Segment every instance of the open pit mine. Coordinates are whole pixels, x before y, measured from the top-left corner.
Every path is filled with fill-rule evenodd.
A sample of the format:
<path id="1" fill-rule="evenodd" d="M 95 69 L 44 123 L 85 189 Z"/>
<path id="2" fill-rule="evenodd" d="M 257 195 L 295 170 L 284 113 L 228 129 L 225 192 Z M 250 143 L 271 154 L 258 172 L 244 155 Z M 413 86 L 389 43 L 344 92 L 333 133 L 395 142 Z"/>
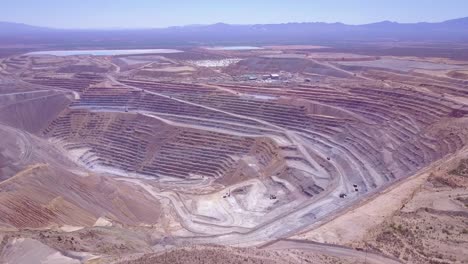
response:
<path id="1" fill-rule="evenodd" d="M 327 47 L 307 46 L 267 46 L 263 47 L 201 47 L 119 53 L 109 52 L 52 53 L 44 52 L 6 56 L 0 60 L 0 263 L 25 263 L 33 258 L 48 263 L 197 263 L 305 263 L 402 263 L 466 263 L 468 181 L 467 164 L 468 116 L 468 62 L 430 57 L 377 56 L 327 51 Z M 434 246 L 443 239 L 449 246 Z"/>

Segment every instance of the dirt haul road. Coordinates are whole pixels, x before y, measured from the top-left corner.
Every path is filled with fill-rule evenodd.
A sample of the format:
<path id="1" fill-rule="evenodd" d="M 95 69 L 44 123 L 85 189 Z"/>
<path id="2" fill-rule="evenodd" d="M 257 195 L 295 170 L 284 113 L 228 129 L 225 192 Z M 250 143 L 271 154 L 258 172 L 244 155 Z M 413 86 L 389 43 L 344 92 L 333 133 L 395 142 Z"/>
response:
<path id="1" fill-rule="evenodd" d="M 378 264 L 400 264 L 401 262 L 395 259 L 384 256 L 379 254 L 367 252 L 345 247 L 334 245 L 317 243 L 309 241 L 285 239 L 277 241 L 262 248 L 273 250 L 277 250 L 292 249 L 302 250 L 319 254 L 325 254 L 339 257 L 350 258 L 352 257 L 360 259 L 367 263 Z"/>

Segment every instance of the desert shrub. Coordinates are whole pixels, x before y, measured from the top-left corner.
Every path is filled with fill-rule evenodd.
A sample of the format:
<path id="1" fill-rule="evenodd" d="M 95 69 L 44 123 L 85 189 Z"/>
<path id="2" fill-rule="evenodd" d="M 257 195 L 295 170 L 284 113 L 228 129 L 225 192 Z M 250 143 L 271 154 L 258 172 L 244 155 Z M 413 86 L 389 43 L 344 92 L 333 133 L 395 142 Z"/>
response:
<path id="1" fill-rule="evenodd" d="M 468 177 L 468 159 L 463 159 L 465 160 L 460 161 L 460 163 L 457 168 L 449 172 L 449 173 L 453 175 L 457 175 L 461 176 Z"/>

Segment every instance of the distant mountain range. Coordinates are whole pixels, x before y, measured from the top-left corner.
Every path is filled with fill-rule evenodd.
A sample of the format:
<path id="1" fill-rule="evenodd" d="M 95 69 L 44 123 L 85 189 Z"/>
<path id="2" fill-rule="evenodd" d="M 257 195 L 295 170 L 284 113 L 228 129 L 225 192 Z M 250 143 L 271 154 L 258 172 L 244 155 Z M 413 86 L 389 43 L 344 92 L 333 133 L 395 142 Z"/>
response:
<path id="1" fill-rule="evenodd" d="M 34 43 L 41 42 L 61 44 L 94 42 L 120 41 L 124 43 L 157 43 L 163 45 L 176 43 L 181 45 L 200 44 L 247 43 L 253 44 L 276 43 L 300 43 L 344 41 L 435 41 L 464 42 L 468 41 L 468 17 L 436 23 L 401 23 L 386 21 L 361 25 L 348 25 L 341 23 L 322 23 L 318 22 L 310 23 L 263 24 L 247 25 L 233 25 L 221 23 L 209 25 L 195 25 L 157 29 L 58 29 L 39 27 L 24 24 L 4 22 L 0 22 L 0 40 L 26 40 Z"/>
<path id="2" fill-rule="evenodd" d="M 52 31 L 53 29 L 42 27 L 33 26 L 25 24 L 19 23 L 5 22 L 1 22 L 0 20 L 0 34 L 3 35 L 17 34 L 28 33 L 32 33 L 48 31 Z"/>

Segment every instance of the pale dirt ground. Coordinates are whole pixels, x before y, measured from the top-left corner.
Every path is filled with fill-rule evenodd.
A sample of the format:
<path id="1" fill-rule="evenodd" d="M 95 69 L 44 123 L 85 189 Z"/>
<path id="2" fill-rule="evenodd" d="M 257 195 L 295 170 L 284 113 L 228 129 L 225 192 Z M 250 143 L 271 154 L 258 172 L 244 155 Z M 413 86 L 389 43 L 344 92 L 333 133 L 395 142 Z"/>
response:
<path id="1" fill-rule="evenodd" d="M 376 198 L 355 209 L 348 212 L 312 231 L 303 233 L 292 238 L 312 240 L 319 242 L 337 244 L 347 244 L 361 240 L 364 236 L 366 231 L 380 224 L 392 215 L 411 199 L 412 199 L 416 192 L 420 191 L 430 174 L 432 168 L 437 168 L 440 162 L 436 162 L 428 168 L 406 180 L 385 191 Z M 468 148 L 462 152 L 449 158 L 445 162 L 449 163 L 458 160 L 458 155 L 467 155 Z"/>
<path id="2" fill-rule="evenodd" d="M 29 263 L 54 264 L 78 264 L 82 263 L 78 260 L 65 256 L 58 251 L 43 244 L 36 240 L 27 238 L 16 238 L 9 241 L 5 246 L 0 257 L 0 263 L 9 264 L 25 264 Z"/>
<path id="3" fill-rule="evenodd" d="M 413 72 L 425 74 L 438 77 L 448 77 L 447 74 L 452 71 L 450 70 L 431 70 L 417 69 L 413 71 Z"/>
<path id="4" fill-rule="evenodd" d="M 261 250 L 253 248 L 234 248 L 211 246 L 198 246 L 190 248 L 182 248 L 159 254 L 149 254 L 139 257 L 122 261 L 111 262 L 118 264 L 147 264 L 160 263 L 183 264 L 216 264 L 220 263 L 227 264 L 235 264 L 239 263 L 254 264 L 298 264 L 302 263 L 325 264 L 349 264 L 354 263 L 359 264 L 364 262 L 354 258 L 340 258 L 324 254 L 310 253 L 300 250 Z"/>
<path id="5" fill-rule="evenodd" d="M 187 66 L 176 66 L 172 67 L 154 68 L 144 68 L 145 71 L 149 71 L 166 72 L 175 72 L 175 73 L 179 72 L 190 71 L 191 72 L 196 70 L 195 68 Z"/>
<path id="6" fill-rule="evenodd" d="M 423 187 L 421 191 L 398 212 L 377 227 L 370 229 L 363 240 L 355 245 L 364 248 L 373 249 L 398 258 L 407 263 L 468 263 L 468 177 L 447 173 L 433 173 Z"/>
<path id="7" fill-rule="evenodd" d="M 468 263 L 468 177 L 449 174 L 453 169 L 457 167 L 461 159 L 468 157 L 468 147 L 454 155 L 433 165 L 429 168 L 385 192 L 378 197 L 342 215 L 314 230 L 293 237 L 295 238 L 344 245 L 359 248 L 364 248 L 398 258 L 404 263 Z"/>
<path id="8" fill-rule="evenodd" d="M 294 236 L 292 238 L 310 240 L 318 242 L 336 244 L 347 244 L 352 242 L 361 240 L 364 236 L 367 230 L 380 224 L 402 206 L 420 187 L 426 180 L 430 173 L 426 172 L 415 176 L 402 184 L 386 191 L 382 195 L 358 208 L 352 210 L 323 225 L 317 229 Z"/>
<path id="9" fill-rule="evenodd" d="M 344 59 L 347 60 L 351 59 L 356 60 L 374 60 L 378 57 L 363 55 L 348 53 L 334 53 L 324 52 L 320 52 L 318 53 L 310 53 L 306 56 L 309 58 L 315 59 L 336 60 L 340 60 Z"/>
<path id="10" fill-rule="evenodd" d="M 263 48 L 275 50 L 297 50 L 314 49 L 320 49 L 329 48 L 325 46 L 307 45 L 275 45 L 273 46 L 264 46 Z"/>
<path id="11" fill-rule="evenodd" d="M 436 63 L 444 64 L 463 65 L 468 65 L 466 61 L 463 61 L 445 58 L 431 57 L 425 57 L 405 56 L 385 56 L 383 57 L 390 58 L 401 59 L 412 60 L 429 62 Z"/>

